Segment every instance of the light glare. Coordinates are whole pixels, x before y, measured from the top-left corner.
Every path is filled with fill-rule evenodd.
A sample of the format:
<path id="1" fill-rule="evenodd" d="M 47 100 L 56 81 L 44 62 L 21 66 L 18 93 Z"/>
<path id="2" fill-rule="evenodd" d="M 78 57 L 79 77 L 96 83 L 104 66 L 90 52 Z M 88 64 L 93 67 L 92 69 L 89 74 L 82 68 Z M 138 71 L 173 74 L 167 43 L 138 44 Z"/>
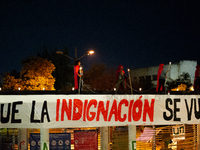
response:
<path id="1" fill-rule="evenodd" d="M 88 55 L 93 54 L 95 53 L 93 52 L 95 51 L 91 50 L 89 52 L 88 50 Z"/>

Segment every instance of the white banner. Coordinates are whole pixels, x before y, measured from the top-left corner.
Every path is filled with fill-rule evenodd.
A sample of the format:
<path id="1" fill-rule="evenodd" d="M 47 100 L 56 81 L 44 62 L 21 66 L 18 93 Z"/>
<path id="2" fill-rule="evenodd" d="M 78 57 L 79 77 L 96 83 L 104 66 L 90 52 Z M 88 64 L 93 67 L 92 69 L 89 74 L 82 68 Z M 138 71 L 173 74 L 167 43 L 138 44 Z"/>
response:
<path id="1" fill-rule="evenodd" d="M 116 126 L 135 125 L 159 125 L 182 124 L 199 124 L 200 114 L 200 95 L 10 95 L 0 96 L 0 128 L 53 128 L 86 127 Z"/>

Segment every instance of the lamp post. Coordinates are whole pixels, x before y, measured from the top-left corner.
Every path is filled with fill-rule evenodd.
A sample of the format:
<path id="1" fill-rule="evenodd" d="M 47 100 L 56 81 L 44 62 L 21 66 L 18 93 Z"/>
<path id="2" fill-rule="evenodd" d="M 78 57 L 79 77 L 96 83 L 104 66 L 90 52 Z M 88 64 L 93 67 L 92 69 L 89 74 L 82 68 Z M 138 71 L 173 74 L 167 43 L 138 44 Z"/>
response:
<path id="1" fill-rule="evenodd" d="M 65 54 L 61 51 L 56 51 L 57 54 L 60 54 L 65 56 L 73 60 L 77 60 L 75 59 L 79 60 L 85 56 L 88 55 L 94 54 L 94 51 L 93 50 L 89 50 L 88 52 L 87 50 L 87 53 L 83 55 L 77 59 L 77 58 L 74 59 L 69 56 Z M 76 55 L 76 57 L 77 57 L 77 56 Z"/>
<path id="2" fill-rule="evenodd" d="M 131 90 L 131 94 L 133 94 L 132 90 L 132 86 L 130 73 L 130 69 L 128 69 L 129 78 Z"/>
<path id="3" fill-rule="evenodd" d="M 70 57 L 67 55 L 66 55 L 61 51 L 56 51 L 57 54 L 60 54 L 65 56 L 73 60 L 74 60 L 74 59 Z"/>
<path id="4" fill-rule="evenodd" d="M 94 51 L 92 50 L 88 50 L 90 51 L 86 51 L 88 52 L 77 59 L 79 60 L 85 56 L 88 55 L 94 54 Z"/>
<path id="5" fill-rule="evenodd" d="M 86 51 L 88 52 L 77 59 L 77 49 L 75 46 L 75 59 L 72 58 L 65 54 L 61 51 L 56 51 L 57 54 L 60 54 L 65 56 L 69 58 L 70 59 L 71 59 L 75 61 L 79 60 L 85 56 L 88 55 L 94 54 L 94 51 L 92 50 Z M 80 95 L 80 84 L 79 87 L 79 92 L 78 92 Z M 80 76 L 80 80 L 81 82 L 81 78 Z"/>

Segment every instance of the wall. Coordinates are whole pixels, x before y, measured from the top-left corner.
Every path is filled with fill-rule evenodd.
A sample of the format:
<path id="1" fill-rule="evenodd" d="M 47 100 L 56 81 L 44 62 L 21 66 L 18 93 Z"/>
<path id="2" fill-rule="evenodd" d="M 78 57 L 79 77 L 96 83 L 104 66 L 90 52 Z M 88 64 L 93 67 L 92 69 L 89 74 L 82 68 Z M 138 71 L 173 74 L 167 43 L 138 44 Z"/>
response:
<path id="1" fill-rule="evenodd" d="M 191 78 L 191 83 L 195 82 L 194 81 L 194 76 L 196 68 L 197 62 L 198 61 L 190 60 L 183 60 L 177 63 L 171 64 L 170 70 L 168 74 L 167 73 L 167 77 L 172 79 L 173 80 L 177 79 L 183 72 L 188 73 L 190 73 L 189 74 Z M 149 76 L 151 76 L 151 80 L 154 85 L 156 86 L 157 82 L 156 77 L 157 79 L 157 73 L 159 66 L 152 66 L 154 67 L 143 68 L 135 69 L 131 69 L 130 71 L 131 75 L 131 79 L 133 83 L 139 82 L 139 77 L 144 76 L 144 77 Z M 165 64 L 164 66 L 164 70 L 167 71 L 169 68 L 169 64 Z"/>

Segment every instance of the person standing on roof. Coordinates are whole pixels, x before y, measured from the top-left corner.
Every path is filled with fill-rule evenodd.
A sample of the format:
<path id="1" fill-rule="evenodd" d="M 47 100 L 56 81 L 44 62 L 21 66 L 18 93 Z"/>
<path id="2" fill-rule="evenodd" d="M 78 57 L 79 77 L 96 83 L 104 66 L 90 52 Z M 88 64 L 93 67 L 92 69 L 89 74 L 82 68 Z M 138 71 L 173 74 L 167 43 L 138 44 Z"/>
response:
<path id="1" fill-rule="evenodd" d="M 199 95 L 200 91 L 200 77 L 199 70 L 200 66 L 198 65 L 197 64 L 195 73 L 194 86 L 194 90 L 196 94 L 198 93 Z"/>
<path id="2" fill-rule="evenodd" d="M 165 88 L 164 87 L 166 77 L 167 79 L 166 74 L 169 70 L 168 70 L 165 72 L 163 68 L 164 68 L 164 64 L 160 64 L 159 67 L 157 75 L 157 85 L 156 90 L 159 94 L 160 91 L 164 92 Z"/>
<path id="3" fill-rule="evenodd" d="M 80 94 L 82 86 L 81 77 L 83 76 L 83 72 L 80 60 L 78 60 L 75 62 L 74 69 L 74 82 L 75 88 L 77 95 L 79 93 Z"/>
<path id="4" fill-rule="evenodd" d="M 119 88 L 123 88 L 123 90 L 125 93 L 126 94 L 127 93 L 126 88 L 126 83 L 125 85 L 126 81 L 125 72 L 123 69 L 125 68 L 121 65 L 120 66 L 119 64 L 118 69 L 116 73 L 117 82 L 116 89 L 116 94 L 118 92 Z"/>

